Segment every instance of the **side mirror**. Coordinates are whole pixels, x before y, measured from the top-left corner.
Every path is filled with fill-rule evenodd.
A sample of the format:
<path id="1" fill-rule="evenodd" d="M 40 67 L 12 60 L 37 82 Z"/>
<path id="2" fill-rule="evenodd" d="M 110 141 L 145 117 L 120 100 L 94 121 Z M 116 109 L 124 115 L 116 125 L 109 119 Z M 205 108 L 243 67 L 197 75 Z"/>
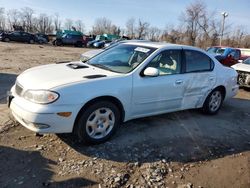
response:
<path id="1" fill-rule="evenodd" d="M 155 77 L 159 76 L 159 70 L 153 67 L 147 67 L 144 71 L 144 73 L 143 71 L 144 76 Z"/>

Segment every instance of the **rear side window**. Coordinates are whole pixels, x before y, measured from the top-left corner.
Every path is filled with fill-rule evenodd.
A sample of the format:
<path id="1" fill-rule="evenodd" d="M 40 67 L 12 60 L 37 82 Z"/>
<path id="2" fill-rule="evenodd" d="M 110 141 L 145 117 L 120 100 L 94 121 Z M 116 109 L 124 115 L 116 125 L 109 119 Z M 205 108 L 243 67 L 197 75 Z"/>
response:
<path id="1" fill-rule="evenodd" d="M 189 50 L 185 50 L 186 68 L 186 72 L 195 72 L 210 71 L 212 70 L 214 65 L 213 62 L 210 57 L 209 57 L 205 54 L 202 53 L 198 51 Z"/>

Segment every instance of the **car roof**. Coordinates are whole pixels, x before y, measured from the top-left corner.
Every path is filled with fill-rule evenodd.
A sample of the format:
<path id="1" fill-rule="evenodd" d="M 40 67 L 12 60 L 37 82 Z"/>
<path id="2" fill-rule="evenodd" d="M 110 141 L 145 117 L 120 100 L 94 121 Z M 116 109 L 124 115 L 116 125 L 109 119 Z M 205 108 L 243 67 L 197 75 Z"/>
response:
<path id="1" fill-rule="evenodd" d="M 163 42 L 158 42 L 142 41 L 135 42 L 133 41 L 129 41 L 124 44 L 126 44 L 137 45 L 146 47 L 150 47 L 160 49 L 162 48 L 181 47 L 186 49 L 199 50 L 199 51 L 202 50 L 196 47 L 184 45 L 176 44 L 169 43 Z"/>

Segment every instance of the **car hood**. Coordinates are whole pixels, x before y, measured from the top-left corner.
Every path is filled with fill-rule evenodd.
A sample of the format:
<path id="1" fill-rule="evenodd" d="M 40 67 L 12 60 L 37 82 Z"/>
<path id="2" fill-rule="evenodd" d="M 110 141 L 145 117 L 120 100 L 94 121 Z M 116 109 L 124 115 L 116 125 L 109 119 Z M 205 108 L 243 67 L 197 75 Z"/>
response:
<path id="1" fill-rule="evenodd" d="M 52 64 L 35 67 L 27 70 L 18 76 L 17 81 L 24 89 L 50 89 L 61 86 L 61 85 L 65 85 L 76 82 L 81 82 L 88 81 L 96 79 L 105 79 L 105 77 L 110 77 L 120 75 L 120 74 L 109 71 L 86 64 L 79 62 L 69 62 L 71 63 Z"/>
<path id="2" fill-rule="evenodd" d="M 250 72 L 250 65 L 242 63 L 239 63 L 232 66 L 235 70 L 241 71 Z"/>

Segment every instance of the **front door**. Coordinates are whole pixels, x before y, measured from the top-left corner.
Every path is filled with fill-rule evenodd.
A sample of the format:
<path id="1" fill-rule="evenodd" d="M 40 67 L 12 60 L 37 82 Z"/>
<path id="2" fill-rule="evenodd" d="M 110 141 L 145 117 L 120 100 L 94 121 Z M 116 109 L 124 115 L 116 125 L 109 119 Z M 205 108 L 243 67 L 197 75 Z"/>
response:
<path id="1" fill-rule="evenodd" d="M 151 67 L 158 69 L 159 75 L 155 77 L 145 76 L 134 74 L 133 83 L 132 106 L 131 112 L 133 117 L 137 117 L 173 111 L 181 109 L 183 96 L 184 94 L 187 80 L 187 75 L 181 73 L 182 52 L 180 48 L 179 50 L 167 50 L 160 53 L 148 64 L 146 68 Z"/>

